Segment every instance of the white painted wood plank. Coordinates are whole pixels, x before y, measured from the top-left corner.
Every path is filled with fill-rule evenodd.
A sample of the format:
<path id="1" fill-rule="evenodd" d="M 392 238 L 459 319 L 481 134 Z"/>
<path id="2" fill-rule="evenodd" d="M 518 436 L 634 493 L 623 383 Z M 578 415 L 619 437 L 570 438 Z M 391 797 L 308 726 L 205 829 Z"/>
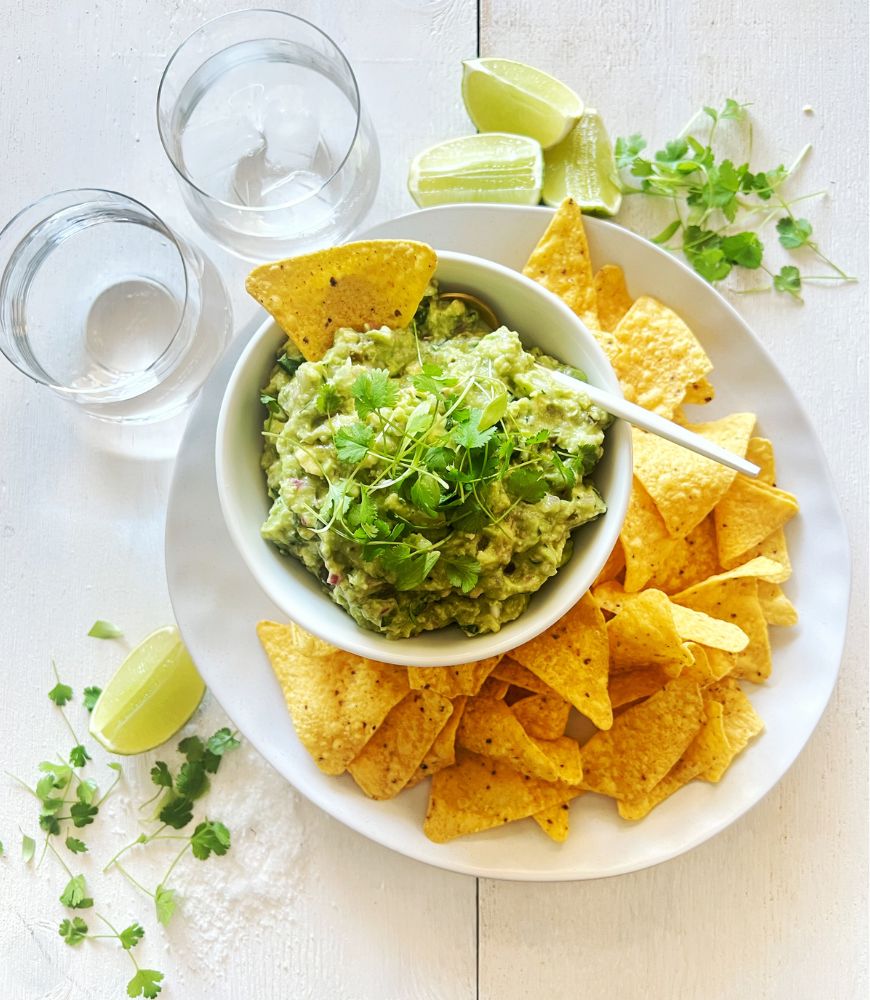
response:
<path id="1" fill-rule="evenodd" d="M 151 756 L 127 766 L 127 784 L 102 831 L 89 836 L 93 854 L 82 861 L 100 909 L 112 919 L 142 921 L 148 932 L 138 950 L 141 963 L 167 972 L 165 997 L 276 1000 L 280 997 L 432 998 L 472 996 L 475 976 L 475 880 L 430 869 L 371 844 L 300 799 L 252 750 L 240 750 L 218 779 L 208 810 L 233 829 L 232 852 L 200 869 L 192 859 L 177 869 L 186 906 L 165 932 L 152 919 L 148 901 L 116 875 L 98 876 L 99 863 L 137 830 L 132 806 L 145 797 Z M 145 447 L 146 431 L 108 434 L 1 363 L 0 374 L 0 649 L 2 767 L 31 779 L 37 761 L 68 743 L 47 699 L 50 654 L 76 689 L 107 677 L 123 655 L 116 646 L 83 636 L 96 616 L 116 620 L 133 640 L 172 618 L 164 581 L 163 520 L 172 462 L 129 457 L 129 449 Z M 0 167 L 0 220 L 49 190 L 86 185 L 114 187 L 141 199 L 181 231 L 202 240 L 186 215 L 156 133 L 154 106 L 159 75 L 173 47 L 206 18 L 239 6 L 236 0 L 149 3 L 32 0 L 0 9 Z M 475 50 L 476 8 L 472 0 L 309 2 L 283 5 L 321 25 L 348 52 L 380 136 L 384 171 L 372 221 L 413 208 L 403 187 L 410 155 L 437 134 L 467 128 L 458 93 L 458 61 Z M 105 941 L 67 949 L 55 931 L 65 913 L 57 901 L 65 876 L 50 858 L 36 874 L 24 870 L 19 861 L 19 822 L 36 834 L 33 809 L 25 794 L 0 779 L 0 835 L 7 852 L 0 860 L 0 996 L 14 1000 L 101 1000 L 122 995 L 133 966 Z M 253 313 L 240 284 L 246 265 L 208 247 L 233 292 L 238 327 Z M 131 852 L 131 869 L 153 886 L 163 858 Z M 217 705 L 204 708 L 197 731 L 211 731 L 225 720 Z"/>
<path id="2" fill-rule="evenodd" d="M 756 163 L 776 165 L 810 142 L 815 146 L 795 186 L 805 193 L 827 187 L 831 196 L 806 208 L 823 249 L 863 282 L 852 287 L 808 288 L 803 309 L 770 294 L 731 297 L 799 392 L 825 442 L 851 533 L 854 553 L 852 623 L 838 687 L 815 736 L 781 785 L 737 825 L 693 853 L 654 870 L 594 884 L 524 886 L 481 881 L 480 994 L 482 1000 L 572 996 L 636 998 L 768 998 L 863 997 L 867 989 L 867 503 L 867 201 L 867 147 L 866 98 L 866 6 L 857 2 L 752 4 L 746 1 L 686 4 L 656 0 L 617 0 L 609 5 L 539 4 L 528 0 L 482 0 L 482 53 L 529 61 L 565 80 L 604 115 L 612 136 L 641 131 L 657 149 L 683 125 L 695 108 L 731 97 L 752 103 Z M 649 209 L 637 203 L 626 206 L 619 220 L 649 235 L 657 230 Z"/>

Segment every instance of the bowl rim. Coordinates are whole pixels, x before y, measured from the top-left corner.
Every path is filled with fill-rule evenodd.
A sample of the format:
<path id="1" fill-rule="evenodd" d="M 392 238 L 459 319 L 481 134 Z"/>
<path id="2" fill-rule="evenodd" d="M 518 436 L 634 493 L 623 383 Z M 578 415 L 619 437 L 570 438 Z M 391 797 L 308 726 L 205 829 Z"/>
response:
<path id="1" fill-rule="evenodd" d="M 262 590 L 288 618 L 319 638 L 347 652 L 398 665 L 449 667 L 506 653 L 541 634 L 566 613 L 592 584 L 617 540 L 627 512 L 632 483 L 632 451 L 630 428 L 617 418 L 608 430 L 610 447 L 616 466 L 603 520 L 605 537 L 610 536 L 604 556 L 589 574 L 585 587 L 562 588 L 566 593 L 559 599 L 554 595 L 531 614 L 527 610 L 507 626 L 526 619 L 535 623 L 520 636 L 505 634 L 505 629 L 471 638 L 457 630 L 456 653 L 446 653 L 439 646 L 437 653 L 415 652 L 413 656 L 401 652 L 407 643 L 418 642 L 451 626 L 403 639 L 390 639 L 380 633 L 364 629 L 346 612 L 350 638 L 330 632 L 319 620 L 301 622 L 289 596 L 293 586 L 291 574 L 286 575 L 291 587 L 274 586 L 261 570 L 258 558 L 249 544 L 248 534 L 234 505 L 228 432 L 229 415 L 248 366 L 271 337 L 286 336 L 272 317 L 268 316 L 250 337 L 233 367 L 222 397 L 215 434 L 215 469 L 218 498 L 225 525 L 237 551 Z M 618 379 L 607 356 L 592 333 L 563 300 L 540 284 L 523 274 L 496 262 L 478 256 L 434 248 L 439 261 L 462 264 L 494 272 L 526 289 L 527 293 L 547 299 L 550 306 L 560 313 L 565 325 L 579 334 L 585 352 L 591 353 L 604 375 L 604 388 L 622 395 Z M 340 607 L 322 592 L 320 597 L 332 607 Z M 558 581 L 559 571 L 545 583 Z M 470 651 L 468 642 L 473 642 L 477 648 Z"/>

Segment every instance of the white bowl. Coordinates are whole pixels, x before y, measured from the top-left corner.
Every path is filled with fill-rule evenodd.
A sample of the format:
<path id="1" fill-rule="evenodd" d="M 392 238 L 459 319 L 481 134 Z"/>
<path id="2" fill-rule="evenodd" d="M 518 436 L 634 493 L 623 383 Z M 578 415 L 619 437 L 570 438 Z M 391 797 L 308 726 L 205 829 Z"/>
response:
<path id="1" fill-rule="evenodd" d="M 236 363 L 224 394 L 216 434 L 216 476 L 221 507 L 228 531 L 247 566 L 268 596 L 297 624 L 335 646 L 376 660 L 415 666 L 453 665 L 503 653 L 535 637 L 563 615 L 590 586 L 616 542 L 626 512 L 632 481 L 631 429 L 618 420 L 606 432 L 605 453 L 592 477 L 608 507 L 606 514 L 574 531 L 574 552 L 569 562 L 534 595 L 524 613 L 497 632 L 468 638 L 456 625 L 398 641 L 362 628 L 322 590 L 319 582 L 295 558 L 283 555 L 259 534 L 270 507 L 261 465 L 263 409 L 258 400 L 286 336 L 271 319 L 258 329 Z M 501 322 L 518 333 L 525 347 L 539 346 L 544 352 L 585 371 L 591 384 L 619 394 L 617 377 L 595 339 L 566 305 L 534 281 L 499 264 L 458 253 L 439 252 L 436 276 L 444 290 L 472 292 L 493 307 Z"/>

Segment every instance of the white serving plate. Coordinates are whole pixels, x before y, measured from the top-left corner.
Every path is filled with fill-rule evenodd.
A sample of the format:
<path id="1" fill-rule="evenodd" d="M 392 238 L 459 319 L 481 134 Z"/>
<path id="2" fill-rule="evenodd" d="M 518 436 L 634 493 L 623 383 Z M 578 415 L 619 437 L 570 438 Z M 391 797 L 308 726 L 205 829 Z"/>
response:
<path id="1" fill-rule="evenodd" d="M 166 558 L 169 589 L 178 624 L 204 680 L 246 738 L 303 794 L 343 823 L 375 841 L 408 856 L 449 870 L 487 877 L 546 881 L 595 878 L 634 871 L 669 859 L 697 846 L 739 818 L 775 786 L 808 740 L 825 707 L 835 683 L 845 637 L 849 584 L 848 542 L 822 446 L 801 405 L 764 348 L 738 314 L 720 295 L 671 255 L 616 225 L 592 219 L 586 222 L 593 264 L 618 263 L 625 269 L 631 294 L 652 294 L 676 310 L 696 332 L 713 361 L 717 398 L 703 413 L 712 416 L 748 409 L 759 415 L 759 432 L 775 441 L 779 484 L 798 495 L 802 512 L 786 529 L 795 574 L 784 588 L 802 616 L 797 628 L 772 630 L 773 675 L 765 686 L 745 685 L 767 728 L 717 785 L 693 782 L 635 825 L 619 819 L 613 801 L 594 795 L 582 796 L 571 805 L 572 830 L 565 845 L 554 844 L 529 820 L 441 845 L 430 843 L 421 830 L 427 797 L 426 783 L 386 803 L 366 799 L 348 775 L 334 779 L 320 773 L 296 737 L 277 682 L 254 634 L 257 620 L 282 616 L 259 589 L 225 531 L 215 484 L 214 441 L 218 411 L 226 382 L 247 337 L 242 336 L 210 378 L 192 415 L 179 452 L 167 516 Z M 418 238 L 446 250 L 470 253 L 519 269 L 549 221 L 550 209 L 485 206 L 448 206 L 416 212 L 373 228 L 365 236 Z"/>

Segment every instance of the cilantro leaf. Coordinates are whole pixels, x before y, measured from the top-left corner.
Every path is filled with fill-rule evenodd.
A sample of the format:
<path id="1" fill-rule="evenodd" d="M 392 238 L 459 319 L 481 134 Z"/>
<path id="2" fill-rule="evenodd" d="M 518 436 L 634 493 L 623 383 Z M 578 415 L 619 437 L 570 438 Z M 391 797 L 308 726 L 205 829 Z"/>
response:
<path id="1" fill-rule="evenodd" d="M 81 828 L 93 823 L 93 819 L 98 813 L 98 807 L 84 802 L 78 802 L 70 805 L 70 815 L 76 828 Z"/>
<path id="2" fill-rule="evenodd" d="M 122 630 L 110 622 L 103 620 L 96 620 L 87 633 L 88 636 L 103 639 L 112 639 L 124 636 Z"/>
<path id="3" fill-rule="evenodd" d="M 137 945 L 144 935 L 145 931 L 138 922 L 134 922 L 118 934 L 118 938 L 121 945 L 125 950 L 130 950 Z"/>
<path id="4" fill-rule="evenodd" d="M 420 552 L 400 563 L 394 571 L 395 579 L 394 585 L 398 591 L 412 590 L 419 586 L 430 574 L 440 557 L 440 551 L 434 551 Z"/>
<path id="5" fill-rule="evenodd" d="M 324 382 L 319 388 L 316 399 L 316 409 L 322 414 L 330 416 L 337 412 L 341 406 L 341 399 L 340 395 L 331 382 Z"/>
<path id="6" fill-rule="evenodd" d="M 415 437 L 428 430 L 432 422 L 432 413 L 431 400 L 425 399 L 416 406 L 407 419 L 405 426 L 405 434 Z"/>
<path id="7" fill-rule="evenodd" d="M 35 840 L 26 834 L 22 834 L 22 845 L 21 850 L 23 863 L 27 864 L 33 859 L 35 851 Z"/>
<path id="8" fill-rule="evenodd" d="M 205 744 L 199 736 L 194 735 L 181 740 L 177 746 L 178 751 L 182 753 L 186 758 L 188 762 L 193 762 L 201 760 L 205 752 Z"/>
<path id="9" fill-rule="evenodd" d="M 462 414 L 458 411 L 454 414 L 455 422 L 449 433 L 450 439 L 460 446 L 470 450 L 475 448 L 482 447 L 494 434 L 495 428 L 491 426 L 486 429 L 481 430 L 481 423 L 483 415 L 481 410 L 474 408 Z"/>
<path id="10" fill-rule="evenodd" d="M 764 250 L 763 246 L 756 233 L 747 231 L 723 237 L 721 243 L 721 249 L 725 258 L 730 264 L 749 269 L 757 269 L 761 264 Z"/>
<path id="11" fill-rule="evenodd" d="M 468 593 L 477 585 L 481 568 L 480 564 L 474 557 L 460 555 L 445 558 L 443 563 L 446 574 L 451 585 L 460 589 L 464 595 Z"/>
<path id="12" fill-rule="evenodd" d="M 76 917 L 71 920 L 67 918 L 62 921 L 59 926 L 58 933 L 64 940 L 67 945 L 74 946 L 80 943 L 86 938 L 88 930 L 88 926 L 84 920 L 80 917 Z"/>
<path id="13" fill-rule="evenodd" d="M 173 781 L 172 776 L 167 765 L 164 761 L 157 761 L 150 771 L 151 780 L 157 787 L 173 788 Z"/>
<path id="14" fill-rule="evenodd" d="M 225 855 L 230 847 L 230 833 L 226 826 L 220 822 L 206 820 L 197 825 L 190 839 L 192 852 L 197 859 L 206 860 L 213 853 L 219 856 Z"/>
<path id="15" fill-rule="evenodd" d="M 127 985 L 127 995 L 131 998 L 142 996 L 148 1000 L 154 1000 L 162 990 L 160 983 L 164 977 L 163 972 L 142 968 L 138 968 L 135 974 Z"/>
<path id="16" fill-rule="evenodd" d="M 359 423 L 347 428 L 342 428 L 334 437 L 337 455 L 341 461 L 356 464 L 363 460 L 374 443 L 374 433 L 373 429 L 364 424 Z"/>
<path id="17" fill-rule="evenodd" d="M 304 358 L 289 357 L 285 352 L 277 359 L 276 364 L 284 370 L 290 376 L 294 375 L 299 366 L 304 362 Z"/>
<path id="18" fill-rule="evenodd" d="M 727 98 L 724 107 L 719 113 L 719 119 L 729 119 L 738 121 L 742 121 L 746 116 L 746 109 L 749 105 L 740 104 L 732 98 Z"/>
<path id="19" fill-rule="evenodd" d="M 658 234 L 652 238 L 652 242 L 661 245 L 667 243 L 681 227 L 682 223 L 680 219 L 676 219 Z"/>
<path id="20" fill-rule="evenodd" d="M 60 831 L 60 827 L 58 819 L 52 814 L 48 814 L 42 813 L 39 818 L 39 825 L 41 829 L 47 832 L 50 836 L 57 835 Z"/>
<path id="21" fill-rule="evenodd" d="M 619 169 L 625 169 L 631 166 L 636 157 L 640 154 L 647 144 L 640 134 L 635 133 L 627 137 L 618 137 L 615 144 L 614 153 L 616 164 Z"/>
<path id="22" fill-rule="evenodd" d="M 508 401 L 508 396 L 507 392 L 503 391 L 493 397 L 484 409 L 478 423 L 478 430 L 484 431 L 496 424 L 502 419 L 507 411 Z"/>
<path id="23" fill-rule="evenodd" d="M 776 291 L 789 294 L 798 301 L 803 301 L 801 295 L 801 277 L 799 269 L 794 266 L 789 265 L 783 267 L 779 273 L 773 277 L 773 284 Z"/>
<path id="24" fill-rule="evenodd" d="M 98 787 L 96 783 L 93 779 L 84 779 L 79 782 L 76 791 L 76 796 L 79 802 L 86 805 L 92 805 L 98 793 Z"/>
<path id="25" fill-rule="evenodd" d="M 213 754 L 220 756 L 236 748 L 240 745 L 240 741 L 236 738 L 228 727 L 222 727 L 213 734 L 207 741 L 207 750 Z M 368 494 L 363 494 L 366 498 Z"/>
<path id="26" fill-rule="evenodd" d="M 286 417 L 286 414 L 278 401 L 277 397 L 266 393 L 261 393 L 260 398 L 260 402 L 267 407 L 268 410 L 271 415 L 276 416 Z"/>
<path id="27" fill-rule="evenodd" d="M 86 844 L 79 839 L 69 836 L 65 840 L 66 847 L 73 853 L 82 853 L 87 852 L 88 849 Z"/>
<path id="28" fill-rule="evenodd" d="M 539 502 L 547 494 L 547 484 L 540 472 L 532 467 L 525 467 L 513 471 L 505 480 L 505 484 L 510 493 L 519 499 L 529 503 Z"/>
<path id="29" fill-rule="evenodd" d="M 776 227 L 779 234 L 779 242 L 785 249 L 796 249 L 807 244 L 812 234 L 812 226 L 805 218 L 797 219 L 790 217 L 784 217 L 779 220 Z"/>
<path id="30" fill-rule="evenodd" d="M 176 788 L 180 795 L 190 800 L 194 800 L 200 797 L 208 790 L 209 784 L 204 765 L 202 760 L 184 762 L 181 767 L 176 778 Z"/>
<path id="31" fill-rule="evenodd" d="M 102 691 L 101 687 L 95 686 L 89 686 L 84 689 L 83 698 L 83 703 L 87 711 L 90 712 L 93 710 Z"/>
<path id="32" fill-rule="evenodd" d="M 460 532 L 475 533 L 480 531 L 488 521 L 487 516 L 473 497 L 468 497 L 465 501 L 453 510 L 451 517 L 451 526 Z"/>
<path id="33" fill-rule="evenodd" d="M 395 385 L 390 379 L 390 373 L 383 369 L 376 369 L 369 372 L 365 372 L 358 376 L 353 385 L 351 391 L 355 401 L 355 405 L 358 416 L 363 420 L 371 413 L 385 407 L 394 405 L 397 397 L 397 390 Z"/>
<path id="34" fill-rule="evenodd" d="M 173 798 L 165 807 L 164 805 L 159 814 L 159 818 L 161 822 L 165 823 L 175 829 L 181 829 L 189 823 L 193 819 L 192 803 L 190 799 L 183 797 Z"/>
<path id="35" fill-rule="evenodd" d="M 429 516 L 436 516 L 438 506 L 442 498 L 440 486 L 434 477 L 424 473 L 420 473 L 410 489 L 411 502 L 419 509 Z"/>
<path id="36" fill-rule="evenodd" d="M 655 154 L 655 160 L 660 163 L 674 164 L 683 159 L 688 154 L 688 143 L 686 139 L 682 138 L 669 141 L 666 145 L 664 150 L 657 151 Z"/>
<path id="37" fill-rule="evenodd" d="M 71 878 L 67 884 L 63 892 L 59 898 L 60 903 L 69 908 L 88 908 L 93 906 L 93 899 L 86 896 L 86 890 L 85 876 L 81 874 Z"/>
<path id="38" fill-rule="evenodd" d="M 48 697 L 59 707 L 66 705 L 73 697 L 73 689 L 69 686 L 58 682 L 48 693 Z"/>
<path id="39" fill-rule="evenodd" d="M 86 765 L 87 761 L 92 759 L 84 745 L 79 744 L 71 749 L 69 756 L 70 764 L 75 767 L 82 768 Z"/>
<path id="40" fill-rule="evenodd" d="M 168 925 L 175 911 L 177 903 L 175 899 L 175 890 L 166 888 L 161 884 L 156 887 L 154 899 L 157 919 L 164 926 Z"/>

